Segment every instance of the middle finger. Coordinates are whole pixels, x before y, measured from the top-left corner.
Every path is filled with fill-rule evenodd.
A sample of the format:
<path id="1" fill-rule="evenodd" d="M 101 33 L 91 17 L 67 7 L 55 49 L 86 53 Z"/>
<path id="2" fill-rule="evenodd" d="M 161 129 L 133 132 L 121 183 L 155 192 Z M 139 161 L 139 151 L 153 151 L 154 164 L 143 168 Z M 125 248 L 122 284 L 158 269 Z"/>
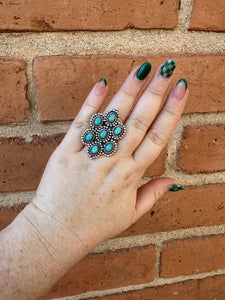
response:
<path id="1" fill-rule="evenodd" d="M 140 67 L 136 67 L 132 70 L 127 78 L 120 88 L 119 90 L 112 99 L 105 111 L 105 112 L 116 108 L 119 110 L 121 120 L 124 122 L 128 116 L 142 87 L 143 87 L 147 80 L 148 80 L 148 76 L 151 70 L 151 64 L 148 62 L 143 63 Z"/>
<path id="2" fill-rule="evenodd" d="M 162 64 L 158 67 L 154 75 L 149 84 L 140 98 L 126 122 L 126 138 L 120 141 L 120 148 L 122 152 L 124 148 L 129 149 L 129 152 L 133 152 L 141 142 L 160 109 L 166 92 L 169 85 L 171 81 L 173 72 L 175 68 L 175 60 L 169 59 L 164 65 Z"/>

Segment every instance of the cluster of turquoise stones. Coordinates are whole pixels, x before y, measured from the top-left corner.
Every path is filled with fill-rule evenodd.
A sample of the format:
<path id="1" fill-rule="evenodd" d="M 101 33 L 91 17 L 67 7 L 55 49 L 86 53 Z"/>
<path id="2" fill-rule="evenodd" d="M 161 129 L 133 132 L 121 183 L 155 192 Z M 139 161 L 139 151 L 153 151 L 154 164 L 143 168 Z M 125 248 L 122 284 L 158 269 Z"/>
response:
<path id="1" fill-rule="evenodd" d="M 126 131 L 125 127 L 119 120 L 119 113 L 117 109 L 113 109 L 106 113 L 105 114 L 97 113 L 92 116 L 90 120 L 90 128 L 86 129 L 83 133 L 81 139 L 84 145 L 88 146 L 87 152 L 90 159 L 96 158 L 100 156 L 100 155 L 104 155 L 109 156 L 114 154 L 117 149 L 117 145 L 116 140 L 120 139 L 124 136 Z"/>

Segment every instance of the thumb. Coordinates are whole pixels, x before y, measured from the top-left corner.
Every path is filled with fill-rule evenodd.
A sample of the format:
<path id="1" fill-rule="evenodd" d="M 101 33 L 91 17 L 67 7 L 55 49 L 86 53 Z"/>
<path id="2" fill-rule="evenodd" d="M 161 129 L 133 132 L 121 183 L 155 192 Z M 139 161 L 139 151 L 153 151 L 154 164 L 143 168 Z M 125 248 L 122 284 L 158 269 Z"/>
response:
<path id="1" fill-rule="evenodd" d="M 165 192 L 169 191 L 172 185 L 176 184 L 176 180 L 172 178 L 166 177 L 161 177 L 163 178 L 158 178 L 151 181 L 145 184 L 139 188 L 137 192 L 136 211 L 136 220 L 134 220 L 134 222 L 152 208 L 152 207 L 159 198 L 162 197 Z"/>

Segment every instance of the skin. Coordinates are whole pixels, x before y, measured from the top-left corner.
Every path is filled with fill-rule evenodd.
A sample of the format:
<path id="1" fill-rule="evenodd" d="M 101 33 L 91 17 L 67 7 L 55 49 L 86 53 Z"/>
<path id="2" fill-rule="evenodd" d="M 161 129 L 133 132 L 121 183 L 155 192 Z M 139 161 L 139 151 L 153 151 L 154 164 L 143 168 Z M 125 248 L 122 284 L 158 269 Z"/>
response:
<path id="1" fill-rule="evenodd" d="M 173 87 L 164 103 L 165 94 L 174 76 L 166 79 L 160 75 L 161 64 L 151 79 L 149 74 L 144 80 L 140 80 L 135 76 L 139 66 L 134 68 L 110 103 L 106 111 L 116 107 L 120 111 L 121 121 L 125 124 L 127 131 L 125 137 L 118 141 L 118 148 L 116 153 L 110 157 L 102 157 L 90 160 L 87 155 L 86 149 L 81 141 L 81 135 L 89 126 L 89 120 L 91 116 L 99 111 L 104 101 L 108 88 L 103 82 L 96 83 L 84 103 L 81 109 L 62 142 L 51 155 L 34 198 L 7 228 L 0 233 L 0 271 L 1 275 L 0 292 L 4 299 L 37 299 L 45 295 L 55 282 L 70 268 L 79 261 L 104 240 L 111 238 L 128 228 L 150 209 L 154 204 L 176 181 L 171 178 L 157 178 L 137 189 L 138 183 L 145 171 L 159 155 L 171 136 L 180 118 L 187 100 L 189 91 L 182 82 Z M 137 97 L 142 89 L 142 95 L 136 103 Z"/>

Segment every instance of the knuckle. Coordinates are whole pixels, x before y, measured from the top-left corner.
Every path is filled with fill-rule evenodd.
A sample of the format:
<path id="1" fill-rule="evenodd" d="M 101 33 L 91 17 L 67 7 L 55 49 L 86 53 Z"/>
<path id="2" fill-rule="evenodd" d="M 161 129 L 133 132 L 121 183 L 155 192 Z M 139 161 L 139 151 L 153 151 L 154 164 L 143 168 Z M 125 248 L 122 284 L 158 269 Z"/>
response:
<path id="1" fill-rule="evenodd" d="M 148 92 L 149 94 L 157 97 L 162 98 L 164 94 L 163 91 L 154 87 L 149 87 Z"/>
<path id="2" fill-rule="evenodd" d="M 135 88 L 128 84 L 124 87 L 123 91 L 122 91 L 126 98 L 127 97 L 132 98 L 136 97 L 137 92 L 136 92 Z"/>
<path id="3" fill-rule="evenodd" d="M 160 197 L 164 194 L 163 193 L 162 191 L 157 189 L 153 189 L 153 195 L 154 203 L 156 203 L 156 201 L 160 198 L 162 198 Z"/>
<path id="4" fill-rule="evenodd" d="M 90 108 L 91 110 L 95 110 L 96 111 L 98 107 L 96 104 L 94 104 L 92 99 L 87 99 L 86 106 L 86 108 Z"/>
<path id="5" fill-rule="evenodd" d="M 80 119 L 75 119 L 73 123 L 73 126 L 77 129 L 86 129 L 88 127 L 88 123 Z"/>
<path id="6" fill-rule="evenodd" d="M 147 121 L 143 118 L 140 116 L 137 115 L 135 116 L 131 119 L 131 125 L 136 129 L 137 129 L 142 132 L 146 132 L 148 129 L 149 125 Z"/>
<path id="7" fill-rule="evenodd" d="M 166 107 L 164 108 L 167 113 L 174 119 L 178 119 L 179 118 L 179 114 L 175 111 L 174 111 L 170 108 L 168 106 L 164 106 Z"/>
<path id="8" fill-rule="evenodd" d="M 148 137 L 152 143 L 161 148 L 163 148 L 165 144 L 166 139 L 165 135 L 162 131 L 156 130 L 150 130 L 148 134 Z"/>
<path id="9" fill-rule="evenodd" d="M 131 183 L 132 182 L 133 182 L 136 177 L 138 170 L 138 169 L 135 163 L 132 163 L 132 160 L 129 164 L 129 169 L 125 169 L 127 170 L 124 172 L 122 176 L 122 181 L 120 182 L 122 182 L 126 185 Z"/>

